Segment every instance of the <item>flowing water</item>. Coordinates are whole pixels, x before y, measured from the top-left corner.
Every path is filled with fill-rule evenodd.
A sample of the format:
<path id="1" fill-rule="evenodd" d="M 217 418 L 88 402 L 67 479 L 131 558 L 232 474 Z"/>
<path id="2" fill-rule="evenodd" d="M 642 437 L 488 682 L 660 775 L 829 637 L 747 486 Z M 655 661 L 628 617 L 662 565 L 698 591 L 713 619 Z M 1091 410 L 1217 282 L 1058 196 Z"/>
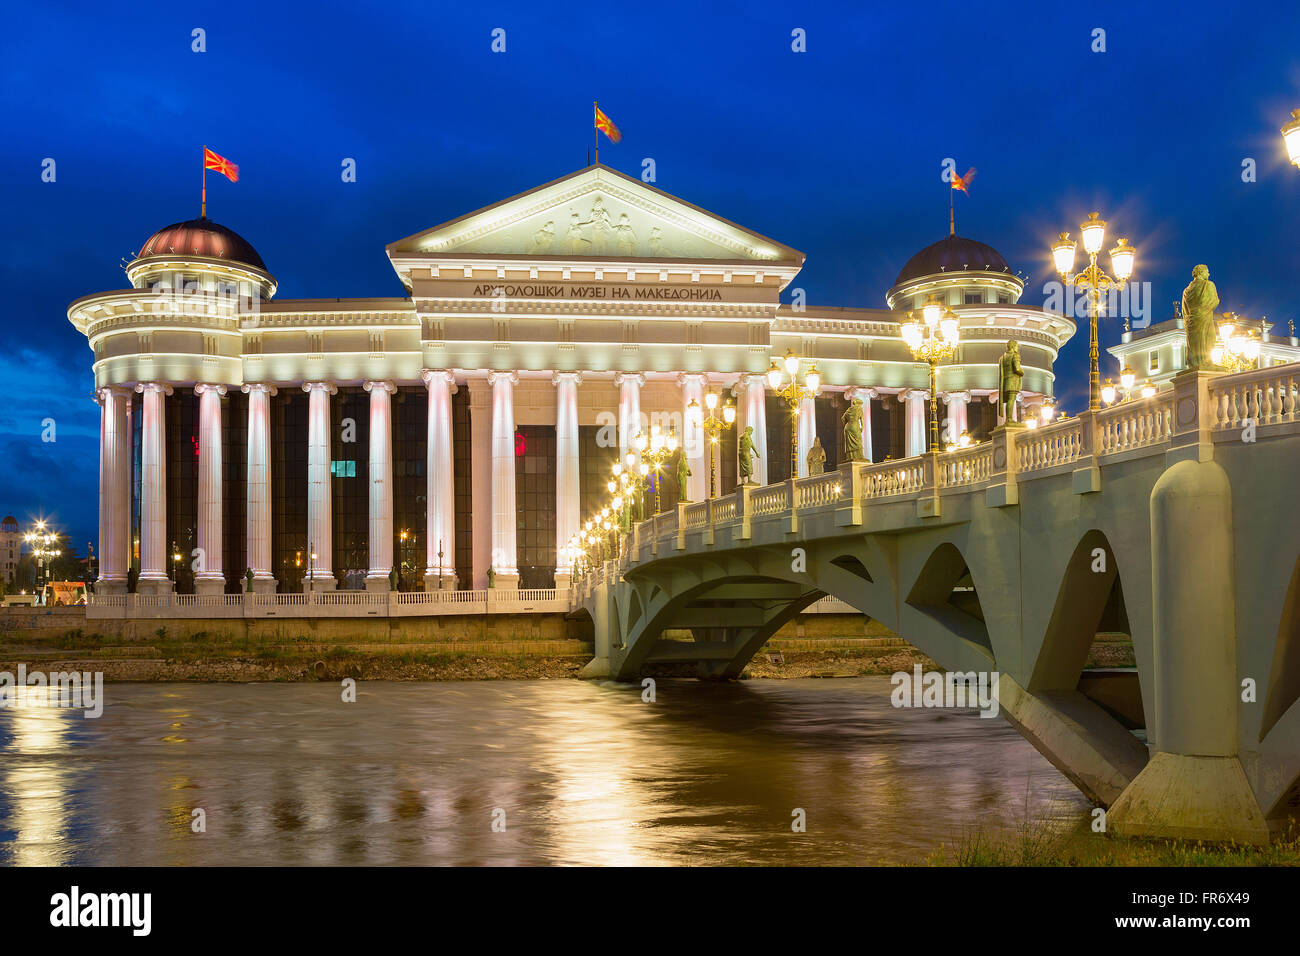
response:
<path id="1" fill-rule="evenodd" d="M 1014 825 L 1028 816 L 1083 820 L 1088 806 L 1075 788 L 1004 721 L 967 710 L 894 709 L 888 677 L 726 683 L 662 680 L 653 703 L 643 702 L 641 687 L 567 680 L 451 683 L 359 683 L 356 703 L 343 703 L 338 684 L 107 684 L 104 716 L 87 720 L 74 710 L 0 710 L 0 863 L 109 865 L 596 864 L 817 864 L 916 863 L 970 826 Z M 791 830 L 802 809 L 807 832 Z M 207 832 L 193 832 L 199 808 Z"/>

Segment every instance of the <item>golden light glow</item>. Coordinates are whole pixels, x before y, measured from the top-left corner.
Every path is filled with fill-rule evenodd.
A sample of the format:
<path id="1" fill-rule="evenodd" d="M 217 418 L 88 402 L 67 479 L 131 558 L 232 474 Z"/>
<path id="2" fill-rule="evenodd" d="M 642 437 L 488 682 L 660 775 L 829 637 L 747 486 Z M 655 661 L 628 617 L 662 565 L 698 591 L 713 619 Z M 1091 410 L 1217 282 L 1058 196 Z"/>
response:
<path id="1" fill-rule="evenodd" d="M 1281 131 L 1290 161 L 1300 168 L 1300 109 L 1292 111 L 1293 120 L 1282 127 Z"/>
<path id="2" fill-rule="evenodd" d="M 1069 239 L 1069 233 L 1061 232 L 1058 242 L 1052 245 L 1052 255 L 1057 272 L 1064 276 L 1073 273 L 1076 253 L 1076 243 Z"/>
<path id="3" fill-rule="evenodd" d="M 1099 213 L 1095 211 L 1089 214 L 1088 220 L 1080 225 L 1080 232 L 1085 251 L 1090 255 L 1096 255 L 1104 245 L 1106 222 L 1099 218 Z"/>

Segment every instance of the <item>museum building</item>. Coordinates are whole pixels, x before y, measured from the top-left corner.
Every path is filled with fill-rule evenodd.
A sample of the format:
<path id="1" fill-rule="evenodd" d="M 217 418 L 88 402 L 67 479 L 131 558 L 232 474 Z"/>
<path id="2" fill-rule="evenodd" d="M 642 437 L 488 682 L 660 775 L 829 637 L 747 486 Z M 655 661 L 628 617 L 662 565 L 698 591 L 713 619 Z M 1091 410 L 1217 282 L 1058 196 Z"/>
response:
<path id="1" fill-rule="evenodd" d="M 737 483 L 737 436 L 752 425 L 757 483 L 788 481 L 795 460 L 802 475 L 815 438 L 831 469 L 841 461 L 841 414 L 855 397 L 864 403 L 863 456 L 875 461 L 921 454 L 929 443 L 929 366 L 915 360 L 900 332 L 908 312 L 934 296 L 959 319 L 961 342 L 936 379 L 947 436 L 985 440 L 997 423 L 998 359 L 1010 338 L 1018 342 L 1025 375 L 1015 414 L 1034 419 L 1053 394 L 1053 362 L 1076 328 L 1071 319 L 1019 302 L 1024 283 L 996 250 L 952 234 L 911 256 L 884 297 L 886 308 L 826 308 L 780 301 L 805 262 L 803 254 L 605 166 L 595 165 L 386 246 L 404 294 L 385 299 L 280 299 L 271 270 L 248 241 L 205 217 L 154 232 L 125 269 L 132 288 L 88 295 L 71 304 L 67 316 L 92 347 L 95 393 L 101 408 L 99 593 L 225 593 L 349 589 L 390 590 L 514 588 L 565 588 L 572 572 L 566 545 L 587 515 L 604 504 L 612 466 L 654 425 L 678 437 L 691 474 L 683 491 L 672 467 L 645 496 L 645 512 L 732 491 Z M 802 400 L 797 429 L 786 403 L 768 387 L 767 370 L 790 355 L 821 373 L 820 394 Z M 701 437 L 710 392 L 717 410 L 733 404 L 736 420 L 715 445 Z"/>

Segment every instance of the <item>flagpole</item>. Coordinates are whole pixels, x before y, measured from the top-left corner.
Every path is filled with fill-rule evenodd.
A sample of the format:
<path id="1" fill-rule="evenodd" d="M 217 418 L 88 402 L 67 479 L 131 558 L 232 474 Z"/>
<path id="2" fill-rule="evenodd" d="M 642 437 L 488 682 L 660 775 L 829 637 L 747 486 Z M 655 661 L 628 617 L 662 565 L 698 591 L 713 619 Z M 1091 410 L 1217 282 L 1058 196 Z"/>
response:
<path id="1" fill-rule="evenodd" d="M 950 213 L 950 236 L 955 236 L 954 202 L 954 195 L 955 189 L 951 183 L 949 183 Z"/>
<path id="2" fill-rule="evenodd" d="M 201 212 L 201 218 L 206 220 L 206 156 L 207 148 L 205 144 L 201 165 L 203 170 L 202 175 L 202 189 Z"/>
<path id="3" fill-rule="evenodd" d="M 595 127 L 595 164 L 599 166 L 599 128 Z M 595 126 L 595 120 L 596 111 L 598 111 L 598 102 L 593 100 L 593 126 Z"/>

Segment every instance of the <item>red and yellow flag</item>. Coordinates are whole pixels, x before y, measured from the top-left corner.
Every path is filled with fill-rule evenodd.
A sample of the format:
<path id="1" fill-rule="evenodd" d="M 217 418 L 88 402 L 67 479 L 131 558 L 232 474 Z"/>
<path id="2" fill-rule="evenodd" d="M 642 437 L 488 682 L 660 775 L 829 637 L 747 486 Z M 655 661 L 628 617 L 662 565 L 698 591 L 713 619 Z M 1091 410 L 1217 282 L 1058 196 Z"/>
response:
<path id="1" fill-rule="evenodd" d="M 232 182 L 238 182 L 239 167 L 235 164 L 204 146 L 204 169 L 218 172 L 224 175 Z"/>
<path id="2" fill-rule="evenodd" d="M 964 176 L 958 176 L 954 174 L 951 183 L 951 188 L 960 190 L 969 195 L 968 188 L 976 173 L 976 167 L 970 167 Z"/>
<path id="3" fill-rule="evenodd" d="M 621 141 L 621 133 L 618 128 L 598 106 L 595 106 L 594 121 L 594 125 L 597 130 L 604 132 L 611 142 L 616 143 Z"/>

